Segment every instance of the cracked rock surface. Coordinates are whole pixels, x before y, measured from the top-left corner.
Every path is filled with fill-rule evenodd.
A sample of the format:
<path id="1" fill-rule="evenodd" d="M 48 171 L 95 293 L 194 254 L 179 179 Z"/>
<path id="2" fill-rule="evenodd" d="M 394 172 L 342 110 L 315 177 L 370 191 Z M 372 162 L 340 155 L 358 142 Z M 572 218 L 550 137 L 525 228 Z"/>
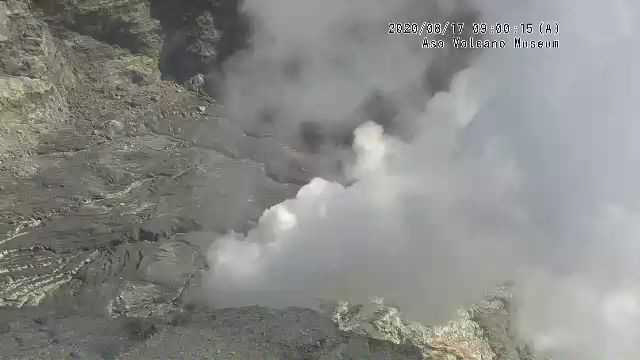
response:
<path id="1" fill-rule="evenodd" d="M 273 310 L 265 308 L 211 309 L 202 293 L 202 273 L 208 270 L 204 253 L 216 236 L 230 230 L 243 232 L 251 228 L 264 209 L 294 195 L 312 176 L 314 159 L 268 136 L 252 136 L 225 117 L 223 106 L 197 89 L 188 90 L 168 77 L 182 82 L 228 54 L 238 26 L 224 21 L 237 2 L 195 1 L 174 17 L 177 1 L 67 0 L 0 0 L 0 343 L 0 359 L 325 359 L 419 359 L 441 352 L 446 359 L 461 341 L 471 341 L 486 359 L 528 359 L 510 336 L 507 301 L 470 311 L 461 326 L 471 332 L 449 338 L 445 329 L 440 344 L 433 341 L 436 329 L 407 326 L 391 310 L 380 307 L 356 310 L 348 306 L 339 319 L 308 309 Z M 166 63 L 184 54 L 183 74 Z M 415 331 L 427 333 L 431 342 L 415 341 Z M 380 330 L 394 326 L 393 334 Z"/>

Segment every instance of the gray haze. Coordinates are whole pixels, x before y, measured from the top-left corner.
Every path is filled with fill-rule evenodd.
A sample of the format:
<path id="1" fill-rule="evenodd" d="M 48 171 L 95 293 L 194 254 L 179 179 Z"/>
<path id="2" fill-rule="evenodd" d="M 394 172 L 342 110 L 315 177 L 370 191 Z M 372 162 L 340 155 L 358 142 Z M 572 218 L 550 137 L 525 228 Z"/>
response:
<path id="1" fill-rule="evenodd" d="M 639 334 L 640 299 L 635 272 L 638 267 L 638 172 L 639 148 L 636 140 L 640 75 L 637 66 L 639 51 L 634 45 L 640 6 L 632 1 L 540 1 L 526 5 L 515 5 L 509 1 L 494 1 L 488 9 L 486 3 L 477 1 L 484 6 L 484 17 L 509 20 L 523 18 L 557 20 L 561 25 L 561 49 L 552 52 L 528 51 L 508 58 L 501 94 L 474 121 L 477 127 L 469 137 L 476 139 L 479 134 L 498 134 L 509 139 L 511 152 L 523 174 L 522 200 L 537 236 L 525 238 L 528 250 L 523 256 L 528 265 L 519 269 L 519 329 L 540 348 L 546 348 L 562 359 L 637 359 L 640 352 L 633 341 Z"/>
<path id="2" fill-rule="evenodd" d="M 484 291 L 505 280 L 517 280 L 518 330 L 539 348 L 565 359 L 635 359 L 640 355 L 633 341 L 640 333 L 640 292 L 634 270 L 638 268 L 638 170 L 639 146 L 635 141 L 639 72 L 636 68 L 638 50 L 633 46 L 640 6 L 630 1 L 505 1 L 473 1 L 473 6 L 421 1 L 245 1 L 244 8 L 256 18 L 253 47 L 235 60 L 229 70 L 226 99 L 231 116 L 257 128 L 271 110 L 278 133 L 286 137 L 297 135 L 301 122 L 316 121 L 337 128 L 357 117 L 353 157 L 345 173 L 357 182 L 348 187 L 316 178 L 295 197 L 265 212 L 256 229 L 245 236 L 230 234 L 216 241 L 210 252 L 212 299 L 218 305 L 264 304 L 277 306 L 311 305 L 323 298 L 350 298 L 360 302 L 371 296 L 383 296 L 415 318 L 433 322 L 449 317 L 454 309 L 479 299 Z M 421 50 L 419 39 L 388 39 L 386 21 L 398 18 L 416 20 L 477 14 L 482 20 L 519 22 L 559 21 L 560 50 L 486 50 L 474 57 L 460 53 L 464 60 L 442 68 L 440 59 L 452 59 L 442 50 Z M 367 97 L 380 90 L 400 109 L 393 120 L 415 133 L 408 143 L 388 133 L 357 112 Z M 432 68 L 446 74 L 451 86 L 442 87 L 423 80 Z"/>

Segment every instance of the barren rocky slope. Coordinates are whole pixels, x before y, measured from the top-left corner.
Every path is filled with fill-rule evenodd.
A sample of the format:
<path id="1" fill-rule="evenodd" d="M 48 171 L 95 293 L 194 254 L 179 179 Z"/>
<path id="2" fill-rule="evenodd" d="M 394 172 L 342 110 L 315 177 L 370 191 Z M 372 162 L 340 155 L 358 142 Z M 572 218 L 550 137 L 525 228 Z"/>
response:
<path id="1" fill-rule="evenodd" d="M 408 328 L 389 308 L 381 307 L 359 317 L 359 308 L 349 308 L 337 318 L 307 309 L 274 310 L 256 307 L 214 310 L 200 292 L 201 273 L 207 269 L 204 250 L 217 234 L 231 229 L 243 231 L 249 228 L 265 208 L 291 196 L 311 175 L 312 159 L 271 138 L 250 136 L 225 118 L 223 106 L 201 90 L 216 88 L 212 78 L 188 82 L 193 76 L 221 62 L 242 40 L 243 27 L 233 1 L 193 1 L 187 6 L 170 0 L 136 1 L 102 0 L 1 0 L 0 5 L 0 350 L 1 359 L 190 359 L 194 358 L 277 359 L 418 359 L 424 356 L 443 359 L 527 359 L 526 351 L 514 343 L 509 330 L 508 296 L 497 297 L 467 314 L 447 330 L 426 328 L 400 336 L 380 335 L 379 331 L 401 334 Z M 371 329 L 353 324 L 374 324 Z"/>

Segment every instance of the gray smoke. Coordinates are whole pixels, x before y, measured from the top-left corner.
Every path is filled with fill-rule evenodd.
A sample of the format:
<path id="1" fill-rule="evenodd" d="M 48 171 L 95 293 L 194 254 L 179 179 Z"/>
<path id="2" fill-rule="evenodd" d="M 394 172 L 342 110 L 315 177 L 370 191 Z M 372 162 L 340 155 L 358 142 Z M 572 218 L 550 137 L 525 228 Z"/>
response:
<path id="1" fill-rule="evenodd" d="M 301 125 L 320 124 L 336 132 L 352 131 L 358 124 L 368 120 L 361 110 L 367 102 L 374 102 L 377 95 L 388 99 L 403 113 L 408 114 L 424 107 L 424 99 L 442 86 L 443 78 L 447 81 L 454 72 L 463 68 L 470 52 L 458 52 L 455 57 L 451 49 L 435 52 L 423 51 L 416 36 L 401 35 L 391 36 L 387 34 L 387 22 L 396 19 L 421 22 L 426 18 L 437 19 L 468 18 L 472 15 L 465 8 L 462 1 L 435 1 L 403 0 L 390 2 L 381 0 L 329 1 L 321 2 L 278 0 L 269 2 L 249 0 L 243 3 L 243 10 L 254 20 L 251 47 L 228 64 L 226 72 L 225 108 L 235 121 L 243 122 L 247 130 L 259 132 L 262 128 L 275 126 L 276 135 L 295 141 L 300 133 L 309 128 Z M 439 67 L 438 75 L 428 71 L 435 66 Z"/>
<path id="2" fill-rule="evenodd" d="M 565 359 L 636 359 L 639 354 L 632 341 L 639 332 L 640 294 L 634 272 L 637 267 L 638 170 L 638 146 L 633 140 L 639 71 L 634 67 L 639 51 L 632 46 L 639 6 L 622 0 L 611 2 L 546 1 L 525 3 L 505 1 L 463 3 L 414 1 L 245 1 L 244 8 L 255 19 L 252 47 L 235 59 L 227 74 L 226 103 L 232 118 L 245 121 L 246 128 L 259 129 L 268 122 L 282 138 L 295 139 L 303 123 L 313 121 L 341 131 L 355 128 L 353 154 L 345 175 L 356 181 L 349 187 L 318 178 L 302 188 L 298 196 L 266 211 L 255 229 L 246 236 L 231 233 L 217 240 L 208 254 L 212 267 L 209 282 L 216 305 L 262 304 L 276 306 L 315 304 L 320 299 L 348 298 L 360 302 L 371 296 L 382 296 L 401 307 L 409 316 L 427 321 L 443 320 L 459 307 L 479 299 L 485 291 L 504 280 L 518 281 L 518 330 L 539 348 Z M 463 18 L 479 13 L 482 21 L 521 22 L 557 21 L 561 28 L 559 49 L 489 49 L 474 57 L 467 53 L 420 49 L 419 39 L 388 38 L 385 23 L 399 18 L 411 21 Z M 376 125 L 361 106 L 378 91 L 396 107 L 391 122 L 415 135 L 398 137 L 391 127 Z M 513 35 L 504 37 L 511 48 Z"/>

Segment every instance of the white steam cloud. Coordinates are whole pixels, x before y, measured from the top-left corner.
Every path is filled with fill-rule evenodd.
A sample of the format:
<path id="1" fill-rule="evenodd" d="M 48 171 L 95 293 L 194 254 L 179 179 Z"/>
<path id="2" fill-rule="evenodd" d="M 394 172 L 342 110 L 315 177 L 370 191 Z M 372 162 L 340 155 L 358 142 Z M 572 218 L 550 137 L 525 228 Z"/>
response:
<path id="1" fill-rule="evenodd" d="M 516 279 L 517 330 L 537 348 L 562 359 L 638 359 L 640 348 L 634 341 L 640 334 L 640 283 L 636 274 L 640 264 L 640 208 L 638 192 L 640 145 L 636 139 L 640 75 L 634 37 L 639 29 L 640 5 L 630 1 L 471 1 L 471 5 L 460 2 L 390 1 L 270 1 L 246 0 L 244 9 L 255 18 L 256 33 L 252 48 L 240 56 L 229 70 L 226 99 L 232 116 L 259 127 L 267 112 L 273 111 L 276 132 L 291 137 L 304 121 L 317 121 L 339 127 L 349 120 L 372 92 L 381 91 L 400 109 L 392 120 L 412 130 L 411 140 L 397 138 L 361 115 L 354 135 L 353 154 L 344 174 L 354 181 L 349 187 L 317 177 L 299 191 L 297 196 L 265 211 L 256 228 L 244 236 L 232 233 L 216 240 L 208 255 L 212 267 L 209 282 L 214 303 L 223 307 L 257 303 L 271 306 L 314 305 L 321 299 L 347 298 L 361 302 L 372 296 L 383 296 L 413 317 L 427 321 L 443 320 L 455 309 L 471 302 L 502 281 Z M 384 27 L 388 21 L 464 17 L 477 12 L 482 21 L 520 22 L 557 21 L 560 25 L 560 49 L 484 50 L 478 57 L 421 49 L 419 41 L 387 38 Z M 443 72 L 449 86 L 444 88 L 422 80 L 445 59 Z M 505 37 L 510 48 L 513 35 Z"/>
<path id="2" fill-rule="evenodd" d="M 518 172 L 510 158 L 500 158 L 499 143 L 490 143 L 474 158 L 460 159 L 457 138 L 479 109 L 492 83 L 468 69 L 456 75 L 449 93 L 436 94 L 428 103 L 421 122 L 430 128 L 408 145 L 385 135 L 380 125 L 365 123 L 356 129 L 353 148 L 357 158 L 347 171 L 356 182 L 348 187 L 318 178 L 301 188 L 297 196 L 265 211 L 258 224 L 246 237 L 230 234 L 216 241 L 210 253 L 212 272 L 210 280 L 216 304 L 227 306 L 259 302 L 270 305 L 317 305 L 320 299 L 349 299 L 363 301 L 372 296 L 383 296 L 414 316 L 429 320 L 442 320 L 450 316 L 462 302 L 471 303 L 513 271 L 511 261 L 486 261 L 497 257 L 508 259 L 513 243 L 509 229 L 523 225 L 521 213 L 512 211 L 515 207 L 513 196 L 518 187 Z M 470 272 L 476 274 L 472 283 L 467 282 Z"/>

